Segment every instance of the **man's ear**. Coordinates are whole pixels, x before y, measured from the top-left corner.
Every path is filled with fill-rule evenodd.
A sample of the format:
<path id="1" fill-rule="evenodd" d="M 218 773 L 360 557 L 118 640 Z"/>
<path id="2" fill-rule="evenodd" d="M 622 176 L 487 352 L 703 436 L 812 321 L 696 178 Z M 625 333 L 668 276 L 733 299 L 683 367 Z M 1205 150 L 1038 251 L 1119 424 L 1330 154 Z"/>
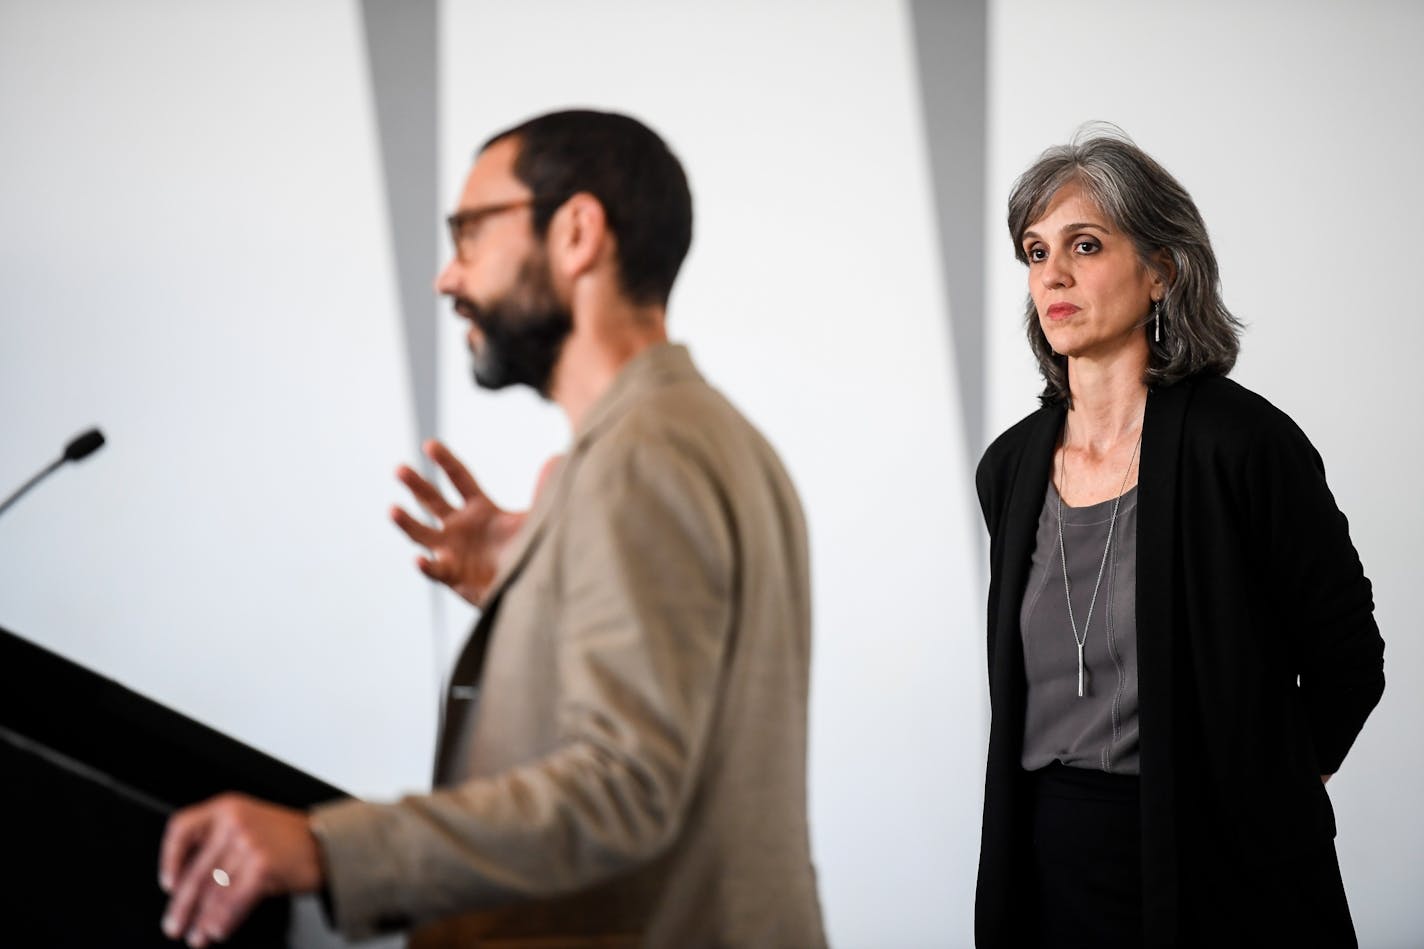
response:
<path id="1" fill-rule="evenodd" d="M 607 227 L 606 213 L 600 201 L 588 192 L 579 192 L 568 199 L 555 214 L 548 229 L 547 247 L 552 268 L 561 279 L 572 280 L 595 268 L 614 237 Z"/>

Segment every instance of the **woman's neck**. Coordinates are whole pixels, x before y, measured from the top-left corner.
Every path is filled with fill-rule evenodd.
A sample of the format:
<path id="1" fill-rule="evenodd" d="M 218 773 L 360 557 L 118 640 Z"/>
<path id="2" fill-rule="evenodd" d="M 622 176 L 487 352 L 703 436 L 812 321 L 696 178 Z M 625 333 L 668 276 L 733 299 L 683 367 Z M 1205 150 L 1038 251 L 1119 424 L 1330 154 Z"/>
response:
<path id="1" fill-rule="evenodd" d="M 1144 380 L 1145 367 L 1135 360 L 1106 364 L 1070 359 L 1069 379 L 1072 402 L 1068 415 L 1065 444 L 1094 456 L 1105 455 L 1126 440 L 1135 441 L 1140 432 L 1148 390 Z"/>

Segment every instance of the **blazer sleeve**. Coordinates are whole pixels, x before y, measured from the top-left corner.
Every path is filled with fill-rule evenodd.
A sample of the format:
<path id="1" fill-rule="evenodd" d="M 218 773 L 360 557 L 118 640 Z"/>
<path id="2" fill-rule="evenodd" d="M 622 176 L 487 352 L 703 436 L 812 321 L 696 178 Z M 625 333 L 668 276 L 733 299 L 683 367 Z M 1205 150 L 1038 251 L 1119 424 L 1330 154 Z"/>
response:
<path id="1" fill-rule="evenodd" d="M 562 624 L 556 632 L 559 696 L 531 696 L 531 701 L 557 701 L 561 744 L 549 754 L 510 771 L 384 805 L 350 801 L 316 810 L 312 821 L 327 863 L 338 927 L 354 936 L 525 898 L 547 898 L 586 888 L 653 859 L 670 845 L 682 827 L 706 747 L 731 626 L 734 573 L 732 524 L 714 476 L 668 440 L 655 438 L 595 442 L 574 476 L 558 558 Z"/>
<path id="2" fill-rule="evenodd" d="M 1383 691 L 1383 642 L 1373 615 L 1372 587 L 1349 535 L 1348 523 L 1328 487 L 1321 458 L 1302 431 L 1285 414 L 1277 414 L 1275 423 L 1259 430 L 1248 454 L 1248 477 L 1251 485 L 1256 537 L 1265 539 L 1265 552 L 1271 575 L 1266 581 L 1275 592 L 1281 621 L 1297 654 L 1299 682 L 1321 774 L 1335 773 Z"/>

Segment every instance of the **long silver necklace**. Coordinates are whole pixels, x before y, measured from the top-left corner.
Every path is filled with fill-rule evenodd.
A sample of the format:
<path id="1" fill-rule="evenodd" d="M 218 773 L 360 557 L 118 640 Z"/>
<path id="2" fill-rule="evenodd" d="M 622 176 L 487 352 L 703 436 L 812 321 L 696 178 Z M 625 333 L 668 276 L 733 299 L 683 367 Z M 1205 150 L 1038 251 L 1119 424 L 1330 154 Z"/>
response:
<path id="1" fill-rule="evenodd" d="M 1141 445 L 1142 436 L 1141 429 L 1112 509 L 1107 539 L 1081 635 L 1074 617 L 1066 560 L 1063 530 L 1062 507 L 1062 491 L 1057 494 L 1057 530 L 1065 593 L 1070 624 L 1077 649 L 1078 670 L 1077 681 L 1077 697 L 1085 697 L 1085 667 L 1084 651 L 1092 615 L 1112 543 L 1121 500 L 1131 471 Z M 1063 454 L 1060 466 L 1060 480 L 1066 488 L 1066 448 L 1067 439 L 1065 434 Z"/>

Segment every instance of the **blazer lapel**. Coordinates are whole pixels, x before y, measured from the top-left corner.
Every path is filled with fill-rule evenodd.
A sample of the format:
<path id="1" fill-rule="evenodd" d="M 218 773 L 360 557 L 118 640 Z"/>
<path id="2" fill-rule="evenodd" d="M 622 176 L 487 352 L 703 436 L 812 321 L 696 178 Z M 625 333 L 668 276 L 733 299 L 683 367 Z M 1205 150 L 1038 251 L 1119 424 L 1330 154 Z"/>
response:
<path id="1" fill-rule="evenodd" d="M 494 578 L 480 608 L 480 614 L 450 673 L 442 703 L 434 766 L 434 782 L 438 784 L 443 774 L 448 774 L 457 736 L 451 731 L 450 724 L 470 711 L 478 696 L 478 686 L 493 624 L 504 591 L 534 550 L 556 511 L 563 507 L 570 478 L 566 476 L 574 461 L 571 457 L 565 459 L 550 476 L 521 529 L 511 541 L 510 546 L 502 555 Z"/>
<path id="2" fill-rule="evenodd" d="M 484 661 L 500 600 L 567 503 L 577 465 L 599 433 L 619 417 L 650 388 L 669 381 L 699 377 L 685 346 L 665 344 L 652 347 L 632 360 L 618 375 L 609 389 L 592 405 L 567 455 L 537 497 L 525 523 L 500 558 L 496 573 L 484 598 L 479 617 L 454 666 L 443 702 L 435 759 L 435 782 L 448 771 L 457 736 L 449 727 L 459 713 L 469 714 L 476 699 Z"/>
<path id="3" fill-rule="evenodd" d="M 527 560 L 556 511 L 561 510 L 566 501 L 567 487 L 571 480 L 567 475 L 575 463 L 575 455 L 573 452 L 559 463 L 535 501 L 523 526 L 500 557 L 495 576 L 484 598 L 482 613 L 494 613 L 493 606 L 508 584 Z"/>
<path id="4" fill-rule="evenodd" d="M 648 390 L 666 382 L 700 378 L 685 347 L 679 345 L 663 344 L 652 347 L 629 362 L 618 375 L 609 389 L 590 408 L 567 455 L 536 502 L 524 527 L 511 542 L 511 547 L 502 557 L 495 577 L 486 596 L 484 611 L 493 612 L 492 607 L 507 585 L 518 573 L 539 540 L 545 527 L 565 505 L 573 471 L 598 434 L 616 420 Z"/>

